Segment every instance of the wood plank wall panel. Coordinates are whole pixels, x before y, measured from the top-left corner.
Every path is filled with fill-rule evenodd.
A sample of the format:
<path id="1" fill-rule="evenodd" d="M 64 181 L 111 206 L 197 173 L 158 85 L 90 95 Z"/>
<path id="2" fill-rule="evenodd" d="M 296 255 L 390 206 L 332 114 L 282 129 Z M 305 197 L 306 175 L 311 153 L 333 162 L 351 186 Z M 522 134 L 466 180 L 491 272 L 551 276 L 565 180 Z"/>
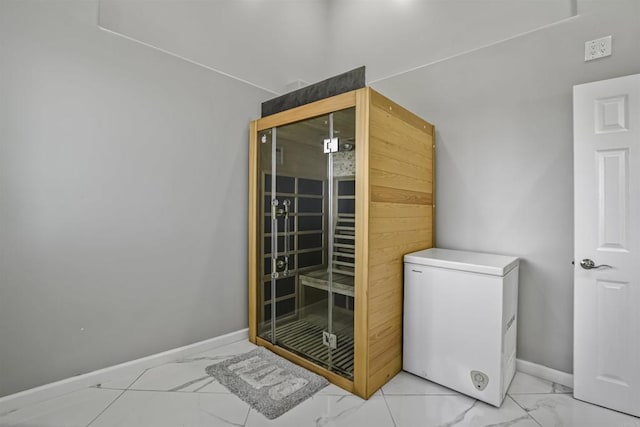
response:
<path id="1" fill-rule="evenodd" d="M 402 258 L 404 254 L 433 246 L 433 190 L 434 186 L 433 149 L 433 126 L 374 91 L 369 89 L 370 96 L 369 113 L 369 197 L 368 238 L 369 242 L 367 299 L 368 323 L 367 352 L 368 362 L 367 398 L 397 373 L 402 367 L 402 319 L 403 291 Z"/>

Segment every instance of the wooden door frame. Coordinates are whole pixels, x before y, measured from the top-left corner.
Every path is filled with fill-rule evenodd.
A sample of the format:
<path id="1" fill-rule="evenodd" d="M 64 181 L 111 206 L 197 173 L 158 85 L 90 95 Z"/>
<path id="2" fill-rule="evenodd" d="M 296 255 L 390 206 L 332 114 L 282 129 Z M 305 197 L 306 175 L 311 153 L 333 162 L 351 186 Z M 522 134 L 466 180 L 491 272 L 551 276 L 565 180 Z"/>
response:
<path id="1" fill-rule="evenodd" d="M 367 382 L 367 361 L 366 354 L 368 334 L 367 329 L 366 272 L 368 271 L 366 219 L 368 215 L 368 183 L 367 179 L 368 157 L 368 110 L 369 88 L 362 88 L 268 116 L 251 122 L 249 136 L 249 157 L 248 268 L 249 340 L 253 343 L 264 346 L 322 376 L 346 390 L 366 398 Z M 259 285 L 262 276 L 258 270 L 260 239 L 258 235 L 259 208 L 258 179 L 260 175 L 258 133 L 263 130 L 292 123 L 352 107 L 356 107 L 356 239 L 356 263 L 354 285 L 355 300 L 354 307 L 354 381 L 349 381 L 333 372 L 313 364 L 298 356 L 266 341 L 257 336 L 258 324 L 257 312 L 258 304 L 257 298 Z"/>

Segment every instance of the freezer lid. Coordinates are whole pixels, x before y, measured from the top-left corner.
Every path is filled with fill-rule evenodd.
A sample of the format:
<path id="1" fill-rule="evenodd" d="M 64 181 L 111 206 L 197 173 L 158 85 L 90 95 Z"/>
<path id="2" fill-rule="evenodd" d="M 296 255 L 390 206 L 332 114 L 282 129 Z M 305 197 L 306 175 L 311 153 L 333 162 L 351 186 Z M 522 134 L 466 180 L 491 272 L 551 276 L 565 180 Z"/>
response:
<path id="1" fill-rule="evenodd" d="M 404 255 L 404 262 L 409 263 L 450 269 L 499 276 L 503 276 L 519 265 L 519 259 L 516 257 L 482 253 L 436 248 L 432 248 Z"/>

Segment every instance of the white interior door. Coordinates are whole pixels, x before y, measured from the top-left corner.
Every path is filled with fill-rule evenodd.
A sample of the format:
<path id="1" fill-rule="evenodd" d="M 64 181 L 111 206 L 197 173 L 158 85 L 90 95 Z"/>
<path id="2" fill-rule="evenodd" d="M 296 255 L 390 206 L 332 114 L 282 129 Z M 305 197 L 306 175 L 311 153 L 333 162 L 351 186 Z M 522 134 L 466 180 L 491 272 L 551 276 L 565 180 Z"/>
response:
<path id="1" fill-rule="evenodd" d="M 603 81 L 574 86 L 574 206 L 575 228 L 574 329 L 574 396 L 579 399 L 640 417 L 640 74 Z"/>

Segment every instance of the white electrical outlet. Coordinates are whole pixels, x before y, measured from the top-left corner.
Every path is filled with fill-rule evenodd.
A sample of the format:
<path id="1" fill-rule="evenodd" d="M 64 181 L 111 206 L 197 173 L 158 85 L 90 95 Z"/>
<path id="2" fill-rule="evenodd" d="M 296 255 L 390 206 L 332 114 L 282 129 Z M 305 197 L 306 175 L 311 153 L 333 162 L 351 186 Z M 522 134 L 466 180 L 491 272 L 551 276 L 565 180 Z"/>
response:
<path id="1" fill-rule="evenodd" d="M 585 42 L 585 61 L 589 61 L 600 58 L 612 55 L 612 36 L 608 36 L 601 38 Z"/>

